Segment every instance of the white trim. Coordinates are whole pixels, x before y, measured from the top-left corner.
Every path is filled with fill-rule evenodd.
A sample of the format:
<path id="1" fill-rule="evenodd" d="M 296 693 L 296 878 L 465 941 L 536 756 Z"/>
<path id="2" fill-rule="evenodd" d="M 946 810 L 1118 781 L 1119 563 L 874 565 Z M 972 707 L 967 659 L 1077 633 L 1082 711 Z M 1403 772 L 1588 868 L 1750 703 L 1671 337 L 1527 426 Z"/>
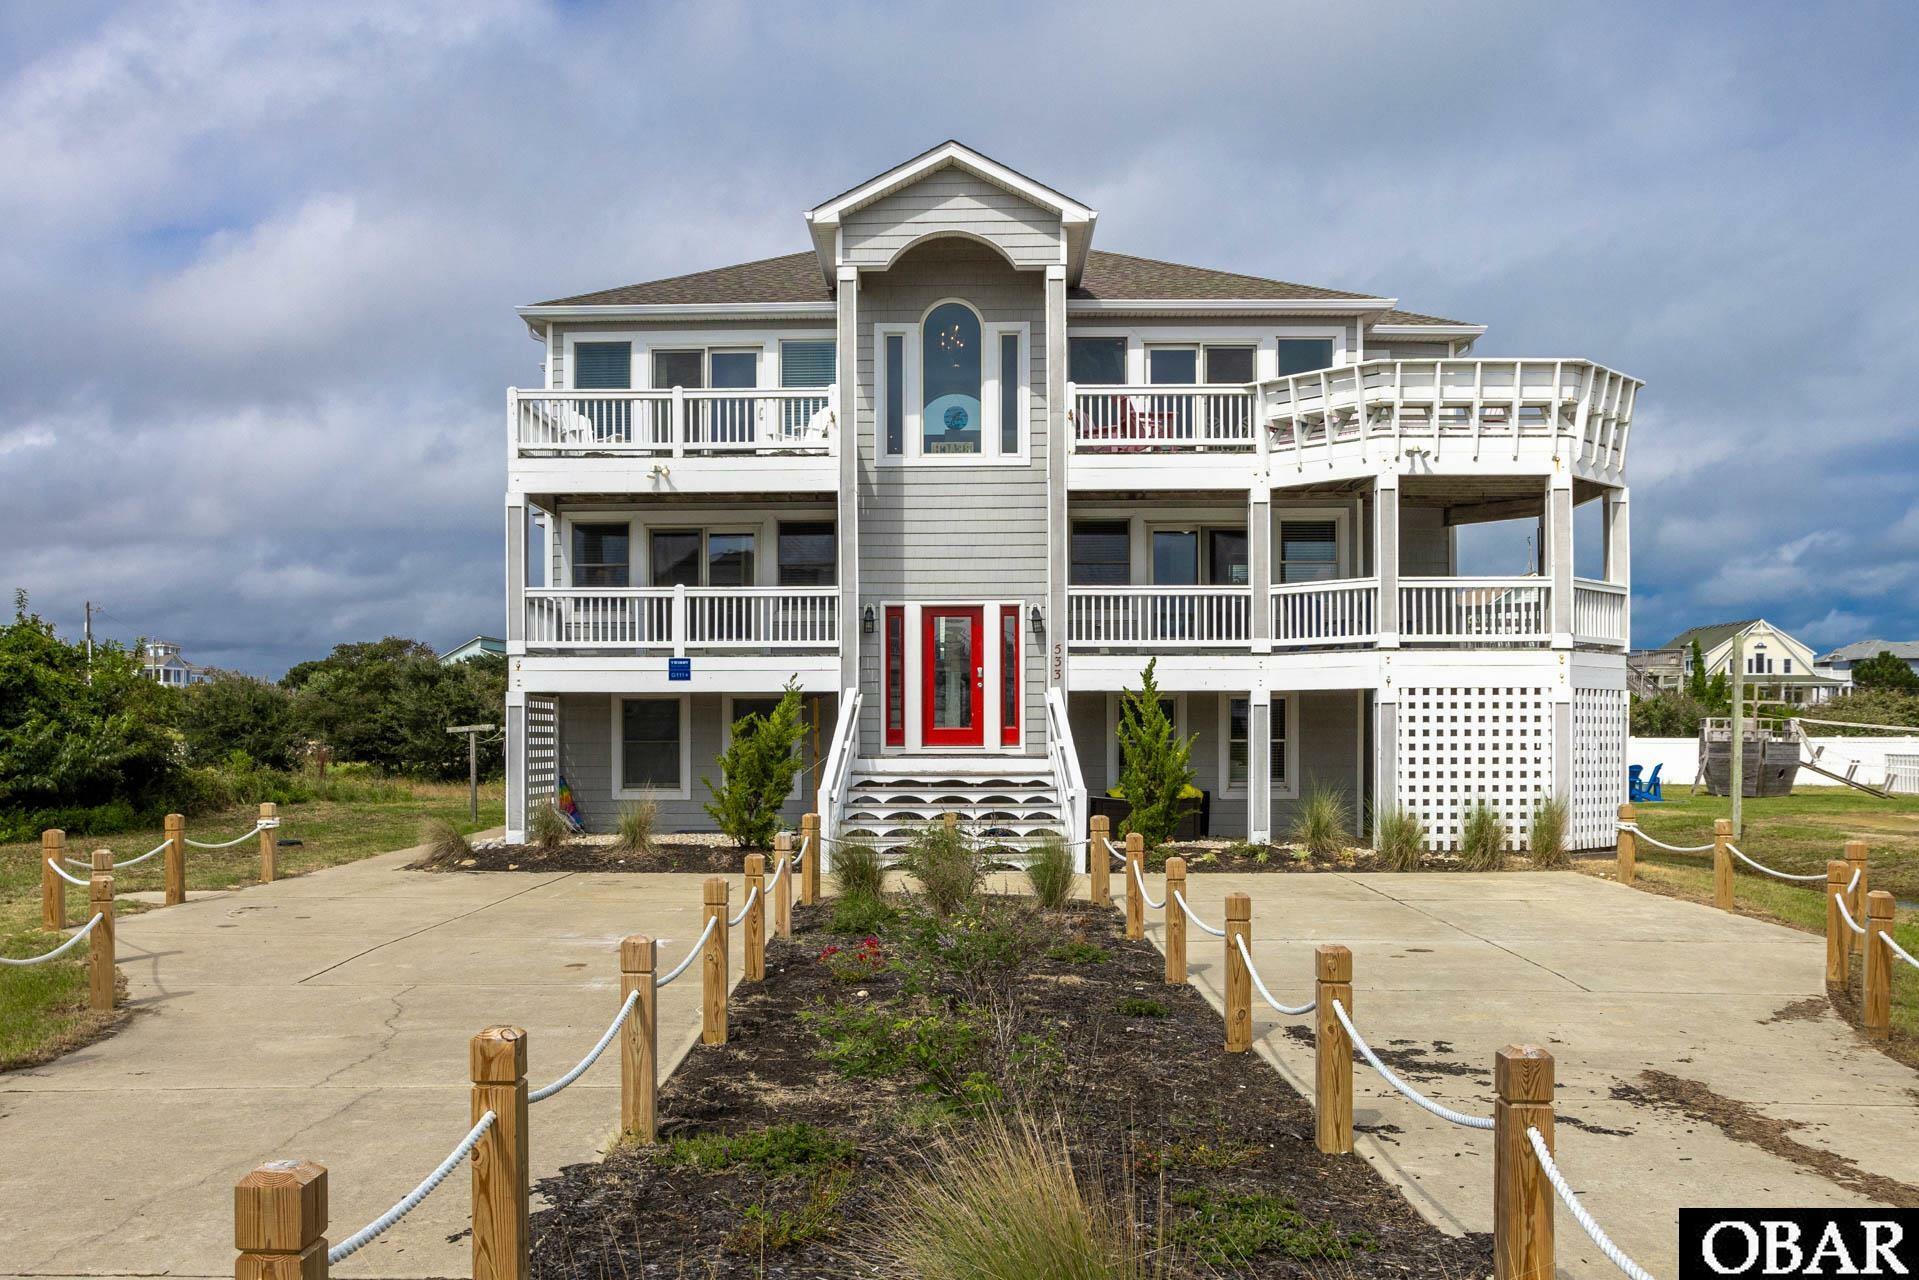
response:
<path id="1" fill-rule="evenodd" d="M 1294 800 L 1299 796 L 1299 737 L 1298 730 L 1300 694 L 1296 691 L 1273 691 L 1268 693 L 1269 701 L 1284 703 L 1284 779 L 1271 787 L 1269 800 Z M 1249 725 L 1250 721 L 1250 700 L 1247 693 L 1222 692 L 1218 695 L 1217 754 L 1217 799 L 1249 799 L 1249 787 L 1230 787 L 1230 702 L 1236 699 L 1249 699 Z M 1273 718 L 1269 714 L 1269 734 Z"/>
<path id="2" fill-rule="evenodd" d="M 610 695 L 610 788 L 613 799 L 687 800 L 691 798 L 691 697 L 687 694 L 651 694 L 615 693 Z M 679 707 L 680 779 L 677 789 L 653 787 L 628 788 L 623 785 L 623 703 L 627 700 L 677 701 Z"/>
<path id="3" fill-rule="evenodd" d="M 516 314 L 526 319 L 586 322 L 625 319 L 639 320 L 652 318 L 690 320 L 711 319 L 792 318 L 832 318 L 836 313 L 836 302 L 827 300 L 800 302 L 662 304 L 615 304 L 535 305 L 516 308 Z"/>
<path id="4" fill-rule="evenodd" d="M 1291 505 L 1282 500 L 1273 502 L 1270 519 L 1272 544 L 1269 550 L 1270 586 L 1285 585 L 1282 575 L 1283 524 L 1287 522 L 1305 523 L 1331 521 L 1335 527 L 1336 551 L 1336 578 L 1344 580 L 1362 576 L 1355 571 L 1357 549 L 1352 534 L 1352 510 L 1346 506 L 1308 505 Z"/>
<path id="5" fill-rule="evenodd" d="M 903 188 L 936 171 L 949 166 L 959 167 L 1030 202 L 1058 213 L 1064 221 L 1084 222 L 1095 216 L 1094 211 L 1060 192 L 1050 189 L 957 142 L 950 141 L 866 181 L 847 192 L 809 210 L 804 216 L 813 225 L 837 225 L 843 216 Z"/>
<path id="6" fill-rule="evenodd" d="M 1376 339 L 1401 339 L 1405 340 L 1475 338 L 1482 336 L 1488 330 L 1486 325 L 1460 323 L 1441 325 L 1375 324 L 1368 329 L 1368 335 Z"/>
<path id="7" fill-rule="evenodd" d="M 1121 314 L 1133 313 L 1210 314 L 1319 314 L 1352 315 L 1393 309 L 1398 301 L 1392 298 L 1313 299 L 1090 299 L 1068 300 L 1068 315 Z"/>
<path id="8" fill-rule="evenodd" d="M 567 330 L 563 335 L 564 385 L 551 390 L 577 390 L 574 350 L 577 343 L 629 343 L 631 349 L 630 390 L 652 390 L 651 362 L 654 352 L 700 350 L 703 358 L 702 377 L 711 384 L 710 356 L 716 351 L 756 351 L 756 389 L 777 390 L 780 384 L 778 364 L 779 343 L 786 341 L 836 341 L 836 330 L 824 329 L 769 330 L 619 329 L 597 330 Z M 840 356 L 836 349 L 836 371 Z"/>
<path id="9" fill-rule="evenodd" d="M 1215 346 L 1254 346 L 1254 382 L 1268 382 L 1278 377 L 1277 342 L 1281 339 L 1331 339 L 1335 367 L 1353 363 L 1350 324 L 1294 324 L 1252 323 L 1200 328 L 1162 321 L 1137 324 L 1118 323 L 1116 317 L 1103 323 L 1070 326 L 1067 333 L 1069 372 L 1072 340 L 1083 338 L 1124 338 L 1126 386 L 1150 386 L 1147 352 L 1148 348 L 1171 346 L 1199 348 L 1199 375 L 1204 375 L 1204 348 Z M 1230 386 L 1247 384 L 1199 383 L 1206 386 Z"/>
<path id="10" fill-rule="evenodd" d="M 1031 419 L 1031 322 L 987 322 L 977 304 L 962 296 L 944 296 L 925 306 L 917 324 L 877 323 L 872 326 L 874 459 L 876 466 L 992 467 L 1030 465 L 1034 429 Z M 980 452 L 960 454 L 926 454 L 924 450 L 923 366 L 926 318 L 935 310 L 950 303 L 966 307 L 979 321 L 981 336 Z M 1023 417 L 1019 452 L 1008 454 L 1000 452 L 999 391 L 999 338 L 1008 332 L 1020 335 L 1026 375 L 1021 382 L 1019 406 Z M 886 416 L 889 391 L 886 380 L 885 340 L 900 335 L 903 347 L 902 442 L 904 453 L 886 452 Z"/>

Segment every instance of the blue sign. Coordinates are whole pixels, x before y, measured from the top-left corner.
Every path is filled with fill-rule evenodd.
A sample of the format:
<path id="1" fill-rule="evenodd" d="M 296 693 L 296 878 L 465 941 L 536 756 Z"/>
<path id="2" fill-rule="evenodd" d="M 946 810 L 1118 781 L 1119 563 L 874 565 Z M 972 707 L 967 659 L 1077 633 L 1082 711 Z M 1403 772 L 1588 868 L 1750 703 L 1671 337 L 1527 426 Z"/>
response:
<path id="1" fill-rule="evenodd" d="M 668 681 L 690 681 L 692 677 L 691 659 L 687 657 L 670 657 L 668 661 Z"/>

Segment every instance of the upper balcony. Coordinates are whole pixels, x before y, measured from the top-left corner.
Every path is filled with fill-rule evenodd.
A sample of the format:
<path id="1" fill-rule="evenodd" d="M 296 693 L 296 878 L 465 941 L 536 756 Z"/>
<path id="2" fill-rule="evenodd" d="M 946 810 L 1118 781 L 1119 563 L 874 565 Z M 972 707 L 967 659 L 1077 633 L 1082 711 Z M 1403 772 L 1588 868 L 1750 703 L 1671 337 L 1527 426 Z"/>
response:
<path id="1" fill-rule="evenodd" d="M 836 388 L 685 389 L 600 391 L 509 390 L 507 418 L 511 487 L 520 492 L 834 492 L 838 485 Z"/>
<path id="2" fill-rule="evenodd" d="M 1261 475 L 1277 486 L 1309 470 L 1314 480 L 1360 477 L 1375 472 L 1381 457 L 1417 456 L 1421 472 L 1464 474 L 1519 470 L 1546 474 L 1563 458 L 1581 479 L 1617 484 L 1622 481 L 1637 380 L 1589 361 L 1562 358 L 1373 360 L 1240 386 L 1070 386 L 1071 486 L 1081 490 L 1138 488 L 1150 474 L 1152 487 L 1237 488 L 1256 486 Z"/>

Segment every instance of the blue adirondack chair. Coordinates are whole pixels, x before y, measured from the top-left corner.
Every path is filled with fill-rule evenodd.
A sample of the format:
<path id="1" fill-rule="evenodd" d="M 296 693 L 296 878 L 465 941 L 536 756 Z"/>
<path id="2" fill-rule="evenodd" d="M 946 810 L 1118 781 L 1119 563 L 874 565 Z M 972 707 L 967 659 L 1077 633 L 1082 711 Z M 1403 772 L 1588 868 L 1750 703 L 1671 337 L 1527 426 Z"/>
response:
<path id="1" fill-rule="evenodd" d="M 1629 767 L 1629 799 L 1636 803 L 1656 803 L 1663 802 L 1661 779 L 1662 763 L 1655 765 L 1649 779 L 1642 785 L 1641 781 L 1643 766 L 1633 765 Z"/>

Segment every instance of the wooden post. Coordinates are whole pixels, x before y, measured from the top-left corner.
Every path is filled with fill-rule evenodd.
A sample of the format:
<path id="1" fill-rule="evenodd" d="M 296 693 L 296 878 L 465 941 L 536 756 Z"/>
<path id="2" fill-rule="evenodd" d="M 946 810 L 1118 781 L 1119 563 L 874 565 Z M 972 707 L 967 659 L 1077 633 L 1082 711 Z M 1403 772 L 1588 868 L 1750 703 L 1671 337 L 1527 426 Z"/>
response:
<path id="1" fill-rule="evenodd" d="M 620 951 L 621 1003 L 637 991 L 638 997 L 633 1012 L 623 1027 L 621 1042 L 621 1128 L 623 1135 L 649 1145 L 656 1141 L 657 1039 L 656 941 L 640 934 L 623 939 Z"/>
<path id="2" fill-rule="evenodd" d="M 473 1280 L 524 1280 L 528 1273 L 529 1176 L 526 1079 L 527 1037 L 523 1028 L 495 1025 L 474 1036 L 470 1042 L 471 1122 L 476 1124 L 487 1110 L 495 1113 L 495 1120 L 472 1151 L 471 1210 Z"/>
<path id="3" fill-rule="evenodd" d="M 172 813 L 165 816 L 163 830 L 168 845 L 162 856 L 164 865 L 164 883 L 163 906 L 179 905 L 185 901 L 185 864 L 186 848 L 184 830 L 185 819 L 182 814 Z"/>
<path id="4" fill-rule="evenodd" d="M 1863 1007 L 1865 1029 L 1871 1038 L 1884 1039 L 1889 1037 L 1892 953 L 1878 935 L 1892 931 L 1895 906 L 1894 894 L 1884 890 L 1875 890 L 1868 894 L 1864 924 L 1866 946 L 1864 976 Z"/>
<path id="5" fill-rule="evenodd" d="M 1125 937 L 1136 940 L 1143 938 L 1145 903 L 1143 889 L 1143 838 L 1139 832 L 1127 834 L 1125 847 L 1126 869 L 1126 882 L 1124 887 L 1126 898 L 1126 914 Z"/>
<path id="6" fill-rule="evenodd" d="M 1351 1017 L 1353 1013 L 1352 958 L 1349 948 L 1338 944 L 1321 944 L 1315 948 L 1315 1137 L 1317 1149 L 1324 1153 L 1347 1154 L 1353 1150 L 1352 1121 L 1353 1099 L 1353 1046 L 1332 1006 L 1336 999 Z"/>
<path id="7" fill-rule="evenodd" d="M 1167 859 L 1165 870 L 1164 899 L 1164 981 L 1169 984 L 1182 984 L 1187 981 L 1186 918 L 1174 892 L 1184 893 L 1186 880 L 1186 864 L 1182 857 L 1174 856 Z M 1232 962 L 1235 958 L 1229 937 L 1227 949 L 1229 984 Z"/>
<path id="8" fill-rule="evenodd" d="M 956 812 L 947 811 L 942 816 L 945 831 L 950 834 L 956 832 L 958 823 L 958 816 Z"/>
<path id="9" fill-rule="evenodd" d="M 115 986 L 114 878 L 111 871 L 112 855 L 111 850 L 101 849 L 91 853 L 92 871 L 89 888 L 89 920 L 94 912 L 102 916 L 89 937 L 89 1005 L 95 1011 L 110 1011 L 114 1008 Z"/>
<path id="10" fill-rule="evenodd" d="M 65 832 L 60 829 L 48 829 L 42 832 L 41 844 L 42 926 L 45 931 L 59 932 L 64 930 L 65 916 L 65 882 L 52 868 L 60 865 L 65 855 Z"/>
<path id="11" fill-rule="evenodd" d="M 764 960 L 765 938 L 765 860 L 763 855 L 755 853 L 745 856 L 744 885 L 747 901 L 743 923 L 743 979 L 749 981 L 763 981 L 765 974 Z"/>
<path id="12" fill-rule="evenodd" d="M 272 823 L 259 831 L 260 877 L 261 883 L 272 883 L 277 877 L 277 804 L 273 802 L 262 802 L 259 807 L 259 820 L 264 823 Z"/>
<path id="13" fill-rule="evenodd" d="M 791 918 L 793 869 L 792 862 L 792 834 L 780 831 L 775 838 L 775 876 L 773 926 L 775 937 L 791 937 L 792 927 Z"/>
<path id="14" fill-rule="evenodd" d="M 1110 875 L 1111 857 L 1107 847 L 1110 839 L 1110 818 L 1105 815 L 1093 815 L 1089 821 L 1088 871 L 1089 877 L 1089 899 L 1097 906 L 1107 907 L 1111 906 Z"/>
<path id="15" fill-rule="evenodd" d="M 1242 891 L 1226 894 L 1224 910 L 1225 986 L 1224 990 L 1225 1048 L 1226 1052 L 1243 1052 L 1251 1048 L 1252 1042 L 1250 970 L 1234 941 L 1235 937 L 1244 938 L 1250 953 L 1250 896 Z M 1169 889 L 1168 904 L 1173 905 Z"/>
<path id="16" fill-rule="evenodd" d="M 1848 840 L 1843 848 L 1849 867 L 1859 872 L 1858 881 L 1847 904 L 1855 920 L 1863 925 L 1869 891 L 1868 861 L 1868 845 L 1862 840 Z M 1864 935 L 1853 934 L 1854 949 L 1863 955 L 1866 941 Z M 1846 883 L 1851 883 L 1851 874 L 1849 870 Z"/>
<path id="17" fill-rule="evenodd" d="M 1714 825 L 1713 870 L 1714 874 L 1714 905 L 1723 910 L 1730 911 L 1734 910 L 1733 863 L 1728 847 L 1732 837 L 1732 822 L 1727 819 L 1716 819 Z"/>
<path id="18" fill-rule="evenodd" d="M 1634 882 L 1636 871 L 1636 838 L 1633 831 L 1622 829 L 1617 832 L 1617 864 L 1616 879 L 1620 884 L 1630 885 Z M 1618 821 L 1622 827 L 1636 822 L 1636 810 L 1630 802 L 1618 806 Z"/>
<path id="19" fill-rule="evenodd" d="M 234 1239 L 238 1254 L 234 1269 L 235 1280 L 325 1280 L 329 1272 L 325 1234 L 328 1218 L 327 1170 L 313 1161 L 282 1160 L 264 1163 L 236 1181 L 234 1192 Z"/>
<path id="20" fill-rule="evenodd" d="M 729 949 L 729 881 L 720 877 L 711 877 L 704 882 L 702 931 L 707 920 L 717 921 L 705 945 L 701 962 L 703 1003 L 702 1042 L 709 1045 L 725 1044 L 727 1037 L 727 1012 Z"/>
<path id="21" fill-rule="evenodd" d="M 1828 986 L 1843 987 L 1849 985 L 1849 964 L 1852 951 L 1852 932 L 1845 924 L 1841 909 L 1849 876 L 1848 864 L 1840 860 L 1829 860 L 1827 864 L 1826 941 L 1826 968 L 1825 979 Z"/>
<path id="22" fill-rule="evenodd" d="M 1494 1280 L 1552 1280 L 1554 1273 L 1554 1192 L 1525 1132 L 1530 1127 L 1538 1128 L 1549 1152 L 1553 1149 L 1553 1058 L 1548 1051 L 1531 1045 L 1509 1045 L 1496 1053 L 1494 1123 L 1495 1171 Z"/>
<path id="23" fill-rule="evenodd" d="M 802 905 L 812 906 L 818 903 L 820 894 L 820 870 L 823 854 L 823 841 L 821 837 L 820 818 L 817 813 L 809 813 L 803 816 L 801 825 L 802 843 Z"/>

